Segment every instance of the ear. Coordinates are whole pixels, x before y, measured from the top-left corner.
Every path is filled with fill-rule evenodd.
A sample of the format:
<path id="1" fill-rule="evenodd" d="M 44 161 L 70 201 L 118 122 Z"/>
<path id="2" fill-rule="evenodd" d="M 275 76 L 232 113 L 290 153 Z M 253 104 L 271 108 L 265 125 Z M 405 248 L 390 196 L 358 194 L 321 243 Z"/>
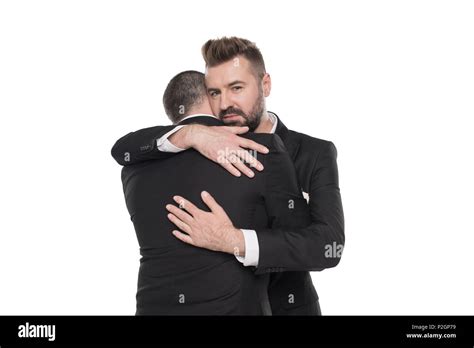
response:
<path id="1" fill-rule="evenodd" d="M 266 72 L 262 79 L 262 84 L 264 96 L 267 97 L 270 95 L 271 89 L 271 78 L 269 74 L 267 73 Z"/>

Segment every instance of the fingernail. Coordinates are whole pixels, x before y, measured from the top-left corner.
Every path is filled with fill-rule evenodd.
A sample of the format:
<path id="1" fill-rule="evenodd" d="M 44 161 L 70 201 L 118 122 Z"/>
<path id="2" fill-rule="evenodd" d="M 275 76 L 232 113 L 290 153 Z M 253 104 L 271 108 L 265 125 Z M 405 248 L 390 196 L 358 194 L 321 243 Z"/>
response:
<path id="1" fill-rule="evenodd" d="M 250 177 L 254 177 L 254 173 L 253 172 L 249 172 L 249 175 Z"/>
<path id="2" fill-rule="evenodd" d="M 207 197 L 208 193 L 206 191 L 202 191 L 202 195 L 203 197 Z"/>

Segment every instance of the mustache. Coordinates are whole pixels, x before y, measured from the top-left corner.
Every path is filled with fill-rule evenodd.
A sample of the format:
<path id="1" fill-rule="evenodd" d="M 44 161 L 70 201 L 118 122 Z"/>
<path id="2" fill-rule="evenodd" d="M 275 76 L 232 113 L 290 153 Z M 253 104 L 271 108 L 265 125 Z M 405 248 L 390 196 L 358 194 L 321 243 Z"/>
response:
<path id="1" fill-rule="evenodd" d="M 231 107 L 229 107 L 229 108 L 225 110 L 221 110 L 218 115 L 220 119 L 221 119 L 227 115 L 232 114 L 240 115 L 241 116 L 245 118 L 247 118 L 247 115 L 241 110 L 237 108 Z"/>

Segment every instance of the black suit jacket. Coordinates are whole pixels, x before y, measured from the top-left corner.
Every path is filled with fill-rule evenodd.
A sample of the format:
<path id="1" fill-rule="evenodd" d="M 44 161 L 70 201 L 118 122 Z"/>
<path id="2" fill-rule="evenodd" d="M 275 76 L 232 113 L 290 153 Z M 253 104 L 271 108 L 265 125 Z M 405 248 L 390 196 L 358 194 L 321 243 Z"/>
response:
<path id="1" fill-rule="evenodd" d="M 337 152 L 333 143 L 290 130 L 289 131 L 279 118 L 276 133 L 281 138 L 295 165 L 300 186 L 304 192 L 308 193 L 311 216 L 311 224 L 303 228 L 256 228 L 259 241 L 260 254 L 258 267 L 254 270 L 256 274 L 271 273 L 271 283 L 269 293 L 273 315 L 318 315 L 318 297 L 308 271 L 317 271 L 336 266 L 341 258 L 341 249 L 345 242 L 343 209 L 340 195 L 337 162 Z M 152 159 L 166 158 L 175 154 L 162 152 L 157 149 L 156 140 L 176 126 L 156 126 L 130 133 L 119 139 L 112 149 L 112 155 L 118 163 L 125 166 Z"/>
<path id="2" fill-rule="evenodd" d="M 137 314 L 180 315 L 256 315 L 263 314 L 261 305 L 268 286 L 267 276 L 257 274 L 237 261 L 234 255 L 211 251 L 185 244 L 172 235 L 171 231 L 176 228 L 167 218 L 166 204 L 173 204 L 172 195 L 180 195 L 190 200 L 202 209 L 207 210 L 200 197 L 200 192 L 206 190 L 221 204 L 235 225 L 242 228 L 303 227 L 310 223 L 309 208 L 301 193 L 293 163 L 278 135 L 251 133 L 245 136 L 267 146 L 271 151 L 266 155 L 258 155 L 259 159 L 265 167 L 265 171 L 257 173 L 253 179 L 232 177 L 220 166 L 208 160 L 193 149 L 188 150 L 162 160 L 151 160 L 123 167 L 122 178 L 126 203 L 139 241 L 141 256 L 137 296 Z M 208 125 L 224 125 L 218 119 L 202 116 L 183 121 L 181 124 L 196 122 Z"/>

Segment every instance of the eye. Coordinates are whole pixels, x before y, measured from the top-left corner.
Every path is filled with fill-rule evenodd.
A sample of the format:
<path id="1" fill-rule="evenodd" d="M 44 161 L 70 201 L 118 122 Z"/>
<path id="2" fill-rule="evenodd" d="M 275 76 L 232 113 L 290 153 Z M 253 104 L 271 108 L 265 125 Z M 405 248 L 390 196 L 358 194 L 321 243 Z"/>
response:
<path id="1" fill-rule="evenodd" d="M 217 97 L 219 93 L 216 91 L 211 91 L 210 90 L 209 95 L 213 98 Z"/>
<path id="2" fill-rule="evenodd" d="M 241 86 L 235 86 L 231 88 L 233 89 L 232 90 L 236 92 L 240 91 L 243 87 Z"/>

